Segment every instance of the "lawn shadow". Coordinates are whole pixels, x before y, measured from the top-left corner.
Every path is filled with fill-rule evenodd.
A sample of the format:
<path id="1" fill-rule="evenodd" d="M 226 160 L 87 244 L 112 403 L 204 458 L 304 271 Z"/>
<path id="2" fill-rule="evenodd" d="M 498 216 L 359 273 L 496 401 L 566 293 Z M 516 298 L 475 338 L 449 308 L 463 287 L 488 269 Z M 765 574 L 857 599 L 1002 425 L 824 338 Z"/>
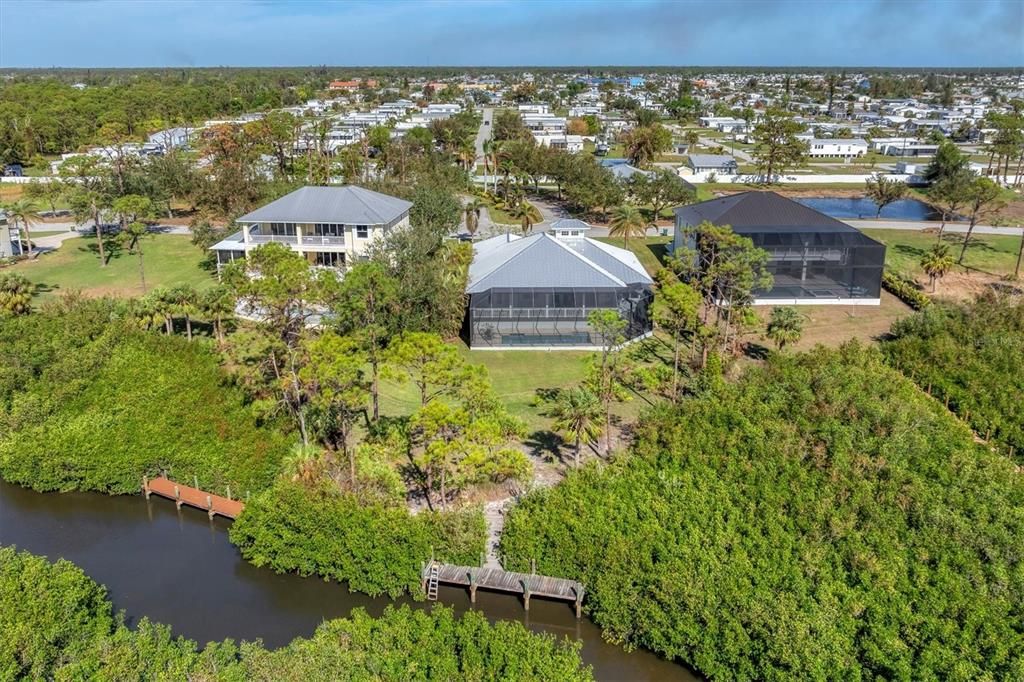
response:
<path id="1" fill-rule="evenodd" d="M 552 431 L 548 430 L 537 430 L 530 434 L 524 442 L 525 446 L 530 449 L 530 454 L 549 462 L 556 461 L 565 464 L 566 460 L 562 452 L 562 446 L 565 445 L 564 441 L 559 435 Z"/>
<path id="2" fill-rule="evenodd" d="M 743 348 L 743 354 L 748 358 L 762 361 L 767 359 L 770 353 L 770 349 L 767 347 L 761 344 L 753 342 L 747 342 Z"/>
<path id="3" fill-rule="evenodd" d="M 121 240 L 116 238 L 104 238 L 103 241 L 104 254 L 107 262 L 121 257 L 125 252 L 124 246 Z M 94 235 L 82 235 L 87 241 L 86 246 L 81 246 L 77 249 L 81 252 L 89 253 L 98 258 L 99 256 L 99 246 Z"/>
<path id="4" fill-rule="evenodd" d="M 659 243 L 653 244 L 649 243 L 645 245 L 662 267 L 667 267 L 667 261 L 671 254 L 668 249 L 670 243 Z"/>

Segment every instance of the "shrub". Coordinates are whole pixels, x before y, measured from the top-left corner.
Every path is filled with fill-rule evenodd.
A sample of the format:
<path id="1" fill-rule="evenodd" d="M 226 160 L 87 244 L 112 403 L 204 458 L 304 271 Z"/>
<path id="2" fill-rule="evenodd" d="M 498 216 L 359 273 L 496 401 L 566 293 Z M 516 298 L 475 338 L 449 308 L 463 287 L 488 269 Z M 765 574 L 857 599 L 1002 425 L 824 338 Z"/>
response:
<path id="1" fill-rule="evenodd" d="M 281 481 L 272 488 L 251 499 L 242 515 L 231 527 L 230 536 L 245 558 L 257 566 L 267 566 L 278 572 L 295 571 L 302 575 L 316 575 L 348 583 L 349 589 L 374 595 L 386 594 L 396 597 L 406 592 L 419 592 L 421 563 L 430 558 L 432 548 L 437 559 L 467 565 L 477 565 L 485 548 L 486 530 L 483 516 L 478 510 L 442 513 L 426 512 L 413 516 L 404 509 L 366 502 L 355 495 L 322 487 L 311 490 L 298 483 Z"/>
<path id="2" fill-rule="evenodd" d="M 223 493 L 228 485 L 237 494 L 266 487 L 273 479 L 286 448 L 284 437 L 271 429 L 258 427 L 239 390 L 229 386 L 214 354 L 199 344 L 191 344 L 182 339 L 127 329 L 115 324 L 105 332 L 77 347 L 69 347 L 40 369 L 20 373 L 28 382 L 23 391 L 12 395 L 8 412 L 0 414 L 0 472 L 4 479 L 42 491 L 94 490 L 112 493 L 138 492 L 143 475 L 154 475 L 164 471 L 171 477 L 191 484 L 196 477 L 201 488 Z"/>
<path id="3" fill-rule="evenodd" d="M 915 281 L 885 269 L 882 279 L 882 286 L 891 293 L 915 310 L 920 310 L 931 304 L 931 300 L 917 285 Z"/>
<path id="4" fill-rule="evenodd" d="M 892 329 L 892 338 L 883 343 L 883 350 L 890 363 L 931 393 L 972 426 L 977 433 L 1014 450 L 1024 458 L 1024 299 L 1015 303 L 1008 298 L 989 295 L 969 305 L 941 303 L 895 323 Z"/>
<path id="5" fill-rule="evenodd" d="M 451 608 L 436 607 L 429 611 L 388 607 L 380 618 L 372 618 L 359 608 L 347 619 L 327 620 L 309 639 L 298 638 L 279 650 L 267 651 L 258 641 L 237 646 L 230 641 L 208 643 L 200 653 L 194 641 L 173 637 L 168 627 L 141 619 L 135 631 L 126 628 L 121 618 L 114 618 L 104 590 L 73 565 L 63 560 L 52 565 L 42 558 L 0 546 L 0 678 L 5 679 L 207 680 L 276 682 L 280 680 L 376 680 L 402 682 L 409 680 L 565 680 L 570 682 L 592 680 L 591 670 L 579 660 L 580 645 L 529 632 L 518 623 L 502 622 L 492 625 L 480 614 L 471 611 L 458 619 Z"/>
<path id="6" fill-rule="evenodd" d="M 674 659 L 681 659 L 714 679 L 744 680 L 767 679 L 1022 679 L 1024 662 L 1024 480 L 1008 460 L 974 444 L 970 432 L 941 406 L 884 364 L 881 353 L 851 345 L 839 350 L 772 356 L 764 368 L 750 369 L 738 383 L 717 385 L 675 407 L 665 406 L 642 419 L 634 452 L 604 467 L 588 466 L 549 491 L 531 494 L 510 514 L 501 540 L 505 565 L 523 571 L 535 557 L 539 572 L 581 580 L 588 588 L 586 607 L 613 641 L 646 646 Z"/>

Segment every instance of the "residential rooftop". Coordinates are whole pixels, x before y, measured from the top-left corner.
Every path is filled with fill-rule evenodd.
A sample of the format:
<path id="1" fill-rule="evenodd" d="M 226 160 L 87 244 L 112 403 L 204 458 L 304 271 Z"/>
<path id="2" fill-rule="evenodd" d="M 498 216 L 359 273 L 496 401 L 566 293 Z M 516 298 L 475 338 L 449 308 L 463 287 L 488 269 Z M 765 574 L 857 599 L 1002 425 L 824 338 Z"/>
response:
<path id="1" fill-rule="evenodd" d="M 239 222 L 261 223 L 266 222 L 329 223 L 352 225 L 387 225 L 399 219 L 411 209 L 412 202 L 354 185 L 341 186 L 305 186 L 286 195 L 239 218 Z"/>

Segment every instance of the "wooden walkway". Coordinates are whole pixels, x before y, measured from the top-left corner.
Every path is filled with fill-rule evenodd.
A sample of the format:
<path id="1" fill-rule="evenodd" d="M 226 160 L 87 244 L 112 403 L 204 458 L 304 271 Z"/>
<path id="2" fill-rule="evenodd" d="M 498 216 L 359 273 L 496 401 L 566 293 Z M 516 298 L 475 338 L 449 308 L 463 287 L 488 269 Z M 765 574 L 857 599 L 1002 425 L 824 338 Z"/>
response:
<path id="1" fill-rule="evenodd" d="M 524 607 L 528 612 L 531 597 L 540 597 L 571 602 L 575 604 L 577 618 L 581 617 L 581 606 L 584 595 L 584 586 L 579 582 L 567 579 L 533 574 L 512 572 L 496 568 L 460 566 L 432 561 L 425 564 L 422 573 L 423 588 L 425 593 L 431 594 L 431 583 L 435 583 L 469 587 L 471 602 L 475 603 L 477 589 L 482 589 L 523 595 Z M 436 587 L 433 592 L 436 596 Z"/>
<path id="2" fill-rule="evenodd" d="M 153 494 L 173 500 L 179 510 L 183 504 L 206 511 L 211 519 L 217 514 L 233 520 L 238 517 L 244 508 L 244 503 L 239 501 L 205 492 L 196 488 L 180 484 L 163 477 L 158 477 L 153 479 L 143 478 L 142 490 L 147 500 Z"/>

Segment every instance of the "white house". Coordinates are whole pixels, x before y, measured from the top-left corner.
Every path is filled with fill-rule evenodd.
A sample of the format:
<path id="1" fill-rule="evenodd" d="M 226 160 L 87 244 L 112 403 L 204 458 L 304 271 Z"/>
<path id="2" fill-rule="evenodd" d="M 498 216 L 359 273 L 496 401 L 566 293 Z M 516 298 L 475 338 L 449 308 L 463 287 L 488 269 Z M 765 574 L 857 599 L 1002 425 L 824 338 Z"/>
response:
<path id="1" fill-rule="evenodd" d="M 194 128 L 181 126 L 165 129 L 149 135 L 147 139 L 150 144 L 160 144 L 165 152 L 177 148 L 183 148 L 188 146 L 190 136 L 195 132 Z"/>
<path id="2" fill-rule="evenodd" d="M 577 135 L 555 134 L 542 134 L 534 133 L 534 137 L 538 145 L 559 149 L 574 153 L 582 151 L 584 147 L 584 140 L 583 136 Z"/>
<path id="3" fill-rule="evenodd" d="M 731 156 L 725 155 L 703 154 L 690 154 L 687 158 L 687 166 L 695 173 L 713 172 L 727 174 L 734 174 L 738 172 L 738 165 L 735 159 Z"/>
<path id="4" fill-rule="evenodd" d="M 812 157 L 838 157 L 842 158 L 859 157 L 865 155 L 868 150 L 868 143 L 862 139 L 841 139 L 837 138 L 827 139 L 816 138 L 808 140 L 808 155 Z"/>
<path id="5" fill-rule="evenodd" d="M 246 255 L 259 246 L 272 242 L 282 243 L 306 257 L 310 264 L 341 269 L 354 261 L 365 257 L 370 246 L 390 232 L 408 226 L 411 202 L 353 185 L 341 186 L 309 186 L 303 187 L 239 218 L 242 229 L 210 248 L 216 252 L 218 267 Z"/>

